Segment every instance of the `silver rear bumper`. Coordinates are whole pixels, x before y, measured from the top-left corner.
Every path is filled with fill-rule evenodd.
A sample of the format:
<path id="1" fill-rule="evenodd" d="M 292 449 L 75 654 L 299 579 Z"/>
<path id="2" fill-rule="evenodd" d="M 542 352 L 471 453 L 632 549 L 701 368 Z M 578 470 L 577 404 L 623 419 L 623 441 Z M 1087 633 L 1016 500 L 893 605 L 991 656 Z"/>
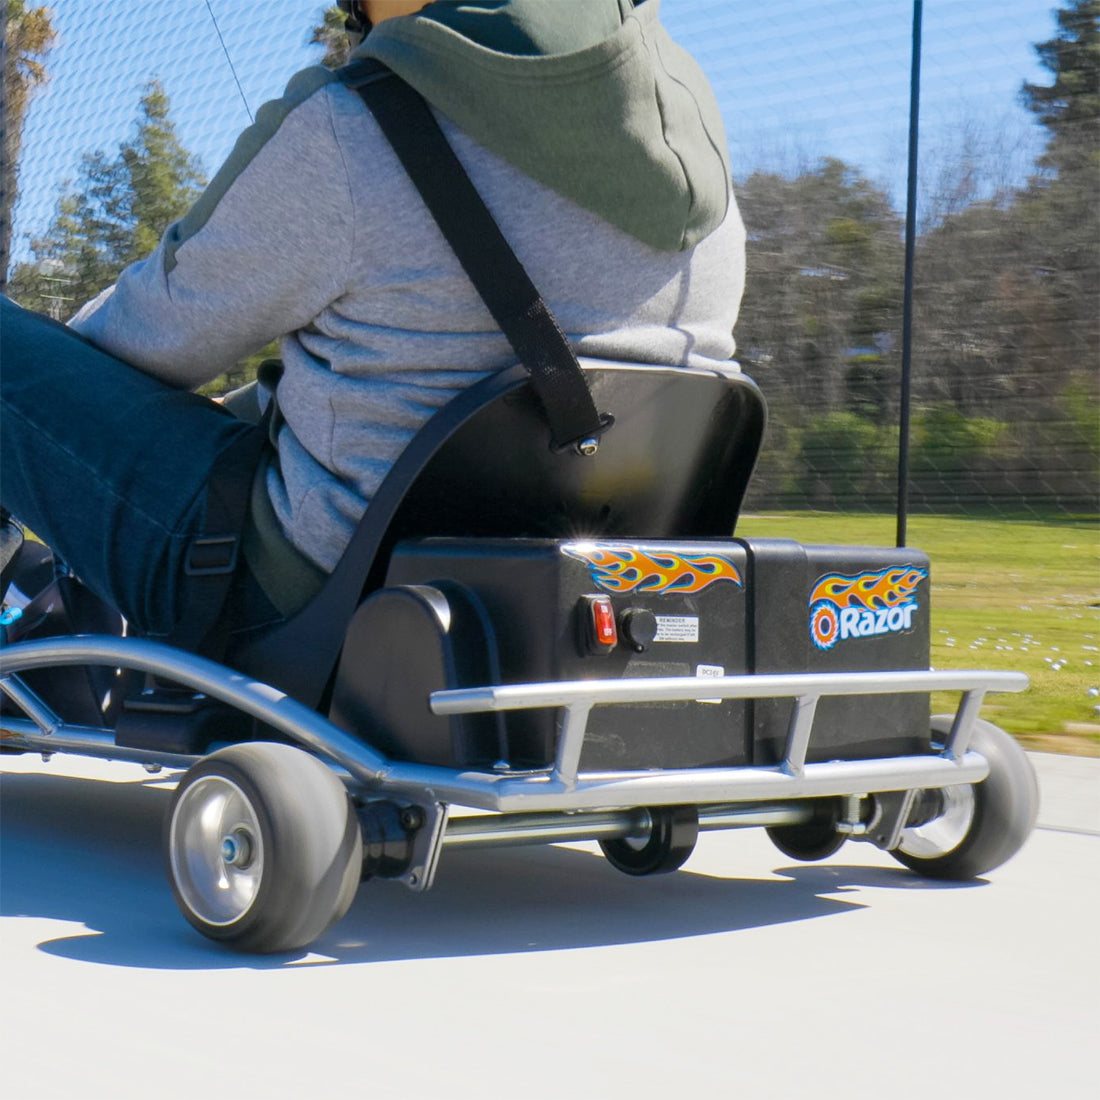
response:
<path id="1" fill-rule="evenodd" d="M 7 746 L 46 753 L 65 752 L 175 767 L 188 767 L 196 758 L 115 746 L 110 731 L 65 725 L 17 676 L 31 668 L 88 663 L 153 672 L 216 698 L 265 723 L 346 771 L 368 792 L 495 811 L 569 811 L 683 804 L 762 802 L 979 783 L 989 773 L 985 758 L 968 750 L 971 729 L 986 693 L 1024 691 L 1028 678 L 1021 673 L 978 671 L 925 671 L 737 676 L 702 681 L 689 677 L 508 685 L 432 693 L 429 704 L 436 715 L 549 707 L 560 710 L 557 760 L 551 770 L 530 773 L 466 771 L 392 761 L 315 712 L 274 689 L 210 661 L 155 642 L 109 637 L 84 636 L 23 642 L 0 650 L 0 688 L 23 708 L 28 718 L 3 718 L 0 737 Z M 791 698 L 795 700 L 783 761 L 775 766 L 702 768 L 635 772 L 577 773 L 588 716 L 592 706 L 697 699 L 703 689 L 707 698 Z M 932 692 L 943 689 L 962 693 L 947 744 L 935 754 L 852 761 L 806 762 L 817 701 L 826 696 Z"/>

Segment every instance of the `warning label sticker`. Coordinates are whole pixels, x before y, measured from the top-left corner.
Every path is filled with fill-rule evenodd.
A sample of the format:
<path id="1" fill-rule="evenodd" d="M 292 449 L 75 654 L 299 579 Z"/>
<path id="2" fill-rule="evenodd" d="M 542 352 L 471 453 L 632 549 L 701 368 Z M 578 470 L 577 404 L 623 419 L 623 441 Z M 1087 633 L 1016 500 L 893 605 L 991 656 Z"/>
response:
<path id="1" fill-rule="evenodd" d="M 654 642 L 690 643 L 697 643 L 699 639 L 699 618 L 695 616 L 664 616 L 656 615 L 657 630 L 654 638 Z"/>

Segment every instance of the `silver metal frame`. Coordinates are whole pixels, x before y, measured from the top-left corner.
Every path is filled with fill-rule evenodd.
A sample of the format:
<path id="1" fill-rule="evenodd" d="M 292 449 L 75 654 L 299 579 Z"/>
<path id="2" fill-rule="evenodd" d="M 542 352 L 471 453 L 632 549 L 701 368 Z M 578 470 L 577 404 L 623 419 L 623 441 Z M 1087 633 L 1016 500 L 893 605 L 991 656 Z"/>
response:
<path id="1" fill-rule="evenodd" d="M 732 676 L 705 680 L 706 698 L 795 698 L 784 758 L 780 765 L 589 773 L 577 772 L 589 714 L 593 706 L 643 702 L 696 700 L 704 689 L 701 680 L 691 677 L 580 681 L 499 686 L 436 692 L 429 697 L 432 711 L 438 715 L 553 707 L 561 710 L 557 758 L 551 770 L 532 772 L 477 772 L 391 761 L 351 734 L 276 689 L 203 658 L 148 640 L 88 635 L 25 642 L 0 649 L 0 688 L 28 714 L 26 719 L 3 718 L 0 739 L 9 746 L 46 753 L 65 752 L 173 767 L 188 767 L 196 757 L 115 746 L 110 731 L 67 725 L 20 679 L 18 673 L 41 667 L 89 664 L 151 672 L 222 701 L 259 720 L 342 769 L 368 795 L 397 795 L 417 802 L 451 804 L 499 812 L 528 812 L 627 809 L 640 806 L 771 802 L 979 783 L 989 773 L 985 757 L 969 750 L 970 735 L 984 695 L 991 691 L 1017 692 L 1026 689 L 1028 678 L 1022 673 L 978 671 L 924 671 Z M 963 694 L 946 744 L 938 754 L 865 760 L 806 763 L 816 704 L 821 697 L 940 691 L 957 690 Z"/>

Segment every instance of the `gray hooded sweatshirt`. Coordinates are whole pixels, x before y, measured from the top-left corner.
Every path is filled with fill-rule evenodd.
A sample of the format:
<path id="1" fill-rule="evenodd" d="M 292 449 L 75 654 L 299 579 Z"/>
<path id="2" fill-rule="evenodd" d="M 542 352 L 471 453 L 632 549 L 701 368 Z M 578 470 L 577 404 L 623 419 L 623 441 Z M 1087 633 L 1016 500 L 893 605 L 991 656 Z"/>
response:
<path id="1" fill-rule="evenodd" d="M 281 99 L 265 104 L 192 211 L 168 230 L 154 254 L 126 269 L 115 286 L 83 308 L 70 323 L 99 346 L 171 384 L 194 388 L 281 336 L 277 456 L 258 479 L 245 551 L 267 592 L 284 612 L 300 604 L 319 576 L 331 571 L 385 474 L 417 430 L 458 391 L 514 362 L 514 356 L 358 95 L 319 66 L 295 75 Z M 744 281 L 744 232 L 730 190 L 728 156 L 718 108 L 700 70 L 661 28 L 656 0 L 486 0 L 432 4 L 417 15 L 388 19 L 369 34 L 355 54 L 381 60 L 424 95 L 489 209 L 580 356 L 735 371 L 733 330 Z"/>

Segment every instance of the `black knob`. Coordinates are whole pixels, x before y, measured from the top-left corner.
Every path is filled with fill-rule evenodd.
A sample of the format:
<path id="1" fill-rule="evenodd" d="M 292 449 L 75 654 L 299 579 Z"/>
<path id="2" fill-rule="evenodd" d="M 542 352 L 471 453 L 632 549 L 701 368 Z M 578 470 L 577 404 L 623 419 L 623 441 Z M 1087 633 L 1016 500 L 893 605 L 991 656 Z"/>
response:
<path id="1" fill-rule="evenodd" d="M 628 608 L 622 614 L 620 621 L 620 630 L 623 636 L 634 649 L 639 652 L 643 651 L 652 644 L 656 636 L 658 627 L 656 616 L 649 609 L 639 608 Z"/>

